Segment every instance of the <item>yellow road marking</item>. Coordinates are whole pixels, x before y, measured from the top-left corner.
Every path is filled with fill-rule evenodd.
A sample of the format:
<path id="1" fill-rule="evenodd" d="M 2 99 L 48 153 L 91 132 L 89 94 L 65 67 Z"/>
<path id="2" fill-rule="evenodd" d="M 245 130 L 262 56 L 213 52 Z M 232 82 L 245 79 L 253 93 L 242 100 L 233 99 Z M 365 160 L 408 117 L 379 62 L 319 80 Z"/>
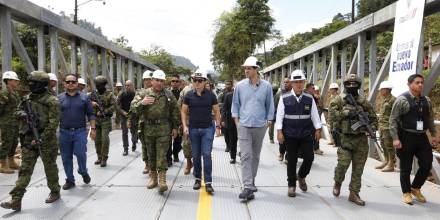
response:
<path id="1" fill-rule="evenodd" d="M 202 180 L 202 186 L 200 190 L 199 196 L 199 200 L 197 214 L 197 220 L 208 220 L 212 219 L 212 196 L 206 192 L 204 180 Z"/>

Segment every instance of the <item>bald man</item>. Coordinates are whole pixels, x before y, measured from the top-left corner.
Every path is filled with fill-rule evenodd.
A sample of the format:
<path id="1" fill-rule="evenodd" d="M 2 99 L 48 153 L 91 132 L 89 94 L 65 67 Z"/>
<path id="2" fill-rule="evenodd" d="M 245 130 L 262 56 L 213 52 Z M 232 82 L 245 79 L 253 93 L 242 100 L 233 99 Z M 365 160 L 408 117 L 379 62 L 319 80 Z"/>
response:
<path id="1" fill-rule="evenodd" d="M 118 108 L 119 112 L 121 116 L 121 121 L 120 119 L 121 124 L 123 143 L 123 156 L 129 155 L 128 154 L 128 149 L 129 145 L 128 138 L 128 129 L 127 123 L 129 119 L 130 105 L 135 95 L 135 90 L 133 82 L 131 80 L 127 80 L 125 83 L 125 91 L 122 91 L 119 95 L 117 100 Z M 137 130 L 136 126 L 130 126 L 130 130 L 132 143 L 132 149 L 133 153 L 136 149 L 137 137 Z M 131 125 L 135 125 L 137 124 L 134 120 L 133 122 L 132 120 Z"/>

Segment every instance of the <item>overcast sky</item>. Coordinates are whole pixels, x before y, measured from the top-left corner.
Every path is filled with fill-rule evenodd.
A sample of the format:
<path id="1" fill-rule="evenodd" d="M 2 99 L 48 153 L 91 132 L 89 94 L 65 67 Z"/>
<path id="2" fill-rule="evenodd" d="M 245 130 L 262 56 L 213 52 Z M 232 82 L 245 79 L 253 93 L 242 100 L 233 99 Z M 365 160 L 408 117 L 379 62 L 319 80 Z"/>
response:
<path id="1" fill-rule="evenodd" d="M 110 39 L 116 38 L 121 35 L 125 36 L 129 41 L 129 45 L 136 51 L 148 48 L 153 44 L 161 46 L 173 54 L 187 57 L 196 65 L 204 69 L 211 69 L 210 56 L 212 52 L 212 41 L 214 34 L 213 22 L 224 12 L 232 9 L 236 2 L 235 0 L 116 0 L 106 0 L 105 6 L 101 2 L 93 1 L 81 6 L 78 14 L 79 18 L 94 22 L 96 26 L 101 27 L 104 34 Z M 275 28 L 281 31 L 284 36 L 288 37 L 295 33 L 308 31 L 313 27 L 319 27 L 331 21 L 332 17 L 339 12 L 348 13 L 351 9 L 351 0 L 269 0 L 273 15 L 276 20 Z M 74 0 L 29 0 L 34 3 L 57 13 L 64 10 L 67 15 L 73 14 L 74 6 Z M 270 49 L 273 43 L 268 41 L 265 48 Z M 79 4 L 89 0 L 78 0 Z"/>

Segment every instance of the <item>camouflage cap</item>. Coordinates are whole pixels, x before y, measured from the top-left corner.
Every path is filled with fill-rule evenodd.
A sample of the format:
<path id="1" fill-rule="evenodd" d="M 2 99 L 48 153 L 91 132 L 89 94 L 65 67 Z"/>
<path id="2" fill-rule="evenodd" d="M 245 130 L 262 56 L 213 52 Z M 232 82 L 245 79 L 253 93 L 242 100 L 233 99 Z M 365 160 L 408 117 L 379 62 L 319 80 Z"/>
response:
<path id="1" fill-rule="evenodd" d="M 106 84 L 107 83 L 107 79 L 103 76 L 97 76 L 94 81 L 95 81 L 96 84 Z"/>
<path id="2" fill-rule="evenodd" d="M 49 76 L 46 72 L 42 71 L 33 71 L 33 73 L 32 71 L 28 77 L 28 80 L 33 81 L 49 82 Z"/>
<path id="3" fill-rule="evenodd" d="M 359 77 L 355 74 L 350 74 L 345 78 L 344 82 L 344 86 L 345 85 L 352 83 L 358 83 L 359 87 L 362 83 L 362 82 Z"/>
<path id="4" fill-rule="evenodd" d="M 274 90 L 278 90 L 279 88 L 278 84 L 274 83 L 272 85 L 272 89 Z"/>

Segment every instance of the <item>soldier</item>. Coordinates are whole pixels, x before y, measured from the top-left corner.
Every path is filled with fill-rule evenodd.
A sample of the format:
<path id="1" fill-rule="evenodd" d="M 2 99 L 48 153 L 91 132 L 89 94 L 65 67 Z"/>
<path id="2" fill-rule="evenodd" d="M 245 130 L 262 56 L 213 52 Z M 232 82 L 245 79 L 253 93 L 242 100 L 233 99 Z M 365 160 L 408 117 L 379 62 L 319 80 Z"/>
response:
<path id="1" fill-rule="evenodd" d="M 337 83 L 332 83 L 331 85 L 330 83 L 329 90 L 330 96 L 328 100 L 329 105 L 338 95 L 338 93 L 339 87 Z M 332 117 L 331 119 L 330 114 L 328 114 L 327 119 L 328 130 L 331 131 L 333 130 L 331 124 L 332 126 Z M 334 140 L 332 136 L 330 138 L 331 140 L 329 144 L 335 146 Z"/>
<path id="2" fill-rule="evenodd" d="M 184 170 L 184 175 L 189 175 L 193 166 L 192 159 L 192 150 L 191 143 L 189 137 L 189 135 L 183 133 L 183 131 L 182 130 L 183 135 L 182 140 L 182 144 L 184 156 L 186 159 L 186 166 Z M 179 109 L 182 106 L 184 98 L 188 92 L 192 91 L 194 89 L 193 88 L 192 84 L 188 84 L 181 92 L 178 102 Z"/>
<path id="3" fill-rule="evenodd" d="M 15 150 L 18 144 L 18 119 L 14 116 L 20 101 L 20 97 L 16 91 L 19 84 L 19 79 L 16 73 L 12 71 L 8 71 L 3 74 L 2 79 L 6 86 L 6 89 L 0 91 L 0 126 L 1 136 L 0 159 L 0 173 L 11 174 L 20 167 L 19 166 L 14 159 Z"/>
<path id="4" fill-rule="evenodd" d="M 354 74 L 351 74 L 343 81 L 345 89 L 344 93 L 339 95 L 331 102 L 329 112 L 333 122 L 332 127 L 335 131 L 336 128 L 341 143 L 337 151 L 338 161 L 335 171 L 334 182 L 333 195 L 337 197 L 340 193 L 341 185 L 344 180 L 346 172 L 352 162 L 352 171 L 351 180 L 349 188 L 350 192 L 348 200 L 360 206 L 364 206 L 365 202 L 360 198 L 359 194 L 361 186 L 361 179 L 363 171 L 368 155 L 369 150 L 367 136 L 366 138 L 364 127 L 360 127 L 355 130 L 352 129 L 352 125 L 356 124 L 359 120 L 358 116 L 358 112 L 361 111 L 368 113 L 369 120 L 374 130 L 377 126 L 377 118 L 372 106 L 365 98 L 358 94 L 358 91 L 361 86 L 362 81 Z M 350 95 L 358 102 L 358 109 L 354 106 L 347 103 L 346 97 Z"/>
<path id="5" fill-rule="evenodd" d="M 47 73 L 40 71 L 32 71 L 28 79 L 31 94 L 25 98 L 25 101 L 21 103 L 17 112 L 17 117 L 21 118 L 19 125 L 20 134 L 23 140 L 22 147 L 22 164 L 19 171 L 18 179 L 14 188 L 10 193 L 12 199 L 7 202 L 1 203 L 0 206 L 6 209 L 12 209 L 17 211 L 21 211 L 21 200 L 31 179 L 31 176 L 38 158 L 40 156 L 42 160 L 47 179 L 47 183 L 50 190 L 49 197 L 44 201 L 51 204 L 60 198 L 60 189 L 57 164 L 56 163 L 58 144 L 55 137 L 57 128 L 59 123 L 59 110 L 58 99 L 48 90 L 49 77 Z M 36 116 L 34 124 L 38 134 L 34 134 L 28 121 L 31 115 Z"/>
<path id="6" fill-rule="evenodd" d="M 439 141 L 433 118 L 434 114 L 430 99 L 422 94 L 424 87 L 424 76 L 419 74 L 414 74 L 408 77 L 408 84 L 409 90 L 398 97 L 393 105 L 390 118 L 390 134 L 393 140 L 393 145 L 396 149 L 396 153 L 400 160 L 400 182 L 403 195 L 403 202 L 410 205 L 413 205 L 412 195 L 416 196 L 416 200 L 422 203 L 426 203 L 426 199 L 421 192 L 421 188 L 429 175 L 432 167 L 433 157 L 432 147 L 437 145 Z M 414 156 L 417 158 L 419 167 L 412 182 L 410 178 Z M 431 144 L 427 136 L 428 129 L 431 136 Z"/>
<path id="7" fill-rule="evenodd" d="M 129 128 L 134 125 L 138 130 L 138 138 L 141 142 L 142 146 L 142 160 L 143 160 L 145 164 L 144 168 L 142 172 L 144 174 L 148 174 L 150 169 L 148 158 L 148 147 L 145 142 L 144 134 L 142 130 L 144 126 L 144 121 L 142 115 L 137 112 L 136 111 L 135 106 L 142 101 L 145 90 L 151 87 L 151 73 L 153 73 L 149 70 L 146 70 L 143 74 L 143 88 L 142 88 L 137 91 L 135 96 L 131 103 L 130 107 L 129 118 Z M 131 124 L 131 121 L 136 122 L 135 124 Z"/>
<path id="8" fill-rule="evenodd" d="M 384 152 L 385 160 L 379 165 L 374 168 L 378 169 L 382 169 L 382 172 L 393 172 L 395 163 L 395 149 L 392 144 L 392 139 L 390 135 L 389 124 L 389 120 L 391 113 L 392 107 L 396 99 L 391 93 L 393 86 L 390 81 L 385 81 L 380 84 L 380 94 L 383 98 L 380 104 L 379 119 L 379 124 L 380 138 L 381 146 Z"/>
<path id="9" fill-rule="evenodd" d="M 109 134 L 112 128 L 112 123 L 111 118 L 116 108 L 116 99 L 112 92 L 106 90 L 107 79 L 103 76 L 97 76 L 94 81 L 95 82 L 96 90 L 89 94 L 94 109 L 94 113 L 96 116 L 96 131 L 95 146 L 97 154 L 97 159 L 94 164 L 103 167 L 107 167 L 107 161 L 108 157 L 110 140 L 109 139 Z"/>
<path id="10" fill-rule="evenodd" d="M 136 111 L 144 117 L 144 127 L 140 129 L 143 131 L 146 144 L 151 149 L 148 149 L 148 154 L 150 169 L 149 175 L 150 177 L 147 187 L 149 189 L 155 188 L 158 184 L 158 173 L 159 175 L 159 194 L 164 192 L 169 189 L 166 183 L 166 172 L 168 168 L 165 158 L 171 136 L 174 138 L 177 136 L 177 129 L 180 124 L 179 115 L 179 111 L 175 97 L 170 91 L 164 89 L 165 73 L 161 70 L 156 70 L 152 76 L 152 87 L 144 91 L 143 100 L 135 105 Z"/>

